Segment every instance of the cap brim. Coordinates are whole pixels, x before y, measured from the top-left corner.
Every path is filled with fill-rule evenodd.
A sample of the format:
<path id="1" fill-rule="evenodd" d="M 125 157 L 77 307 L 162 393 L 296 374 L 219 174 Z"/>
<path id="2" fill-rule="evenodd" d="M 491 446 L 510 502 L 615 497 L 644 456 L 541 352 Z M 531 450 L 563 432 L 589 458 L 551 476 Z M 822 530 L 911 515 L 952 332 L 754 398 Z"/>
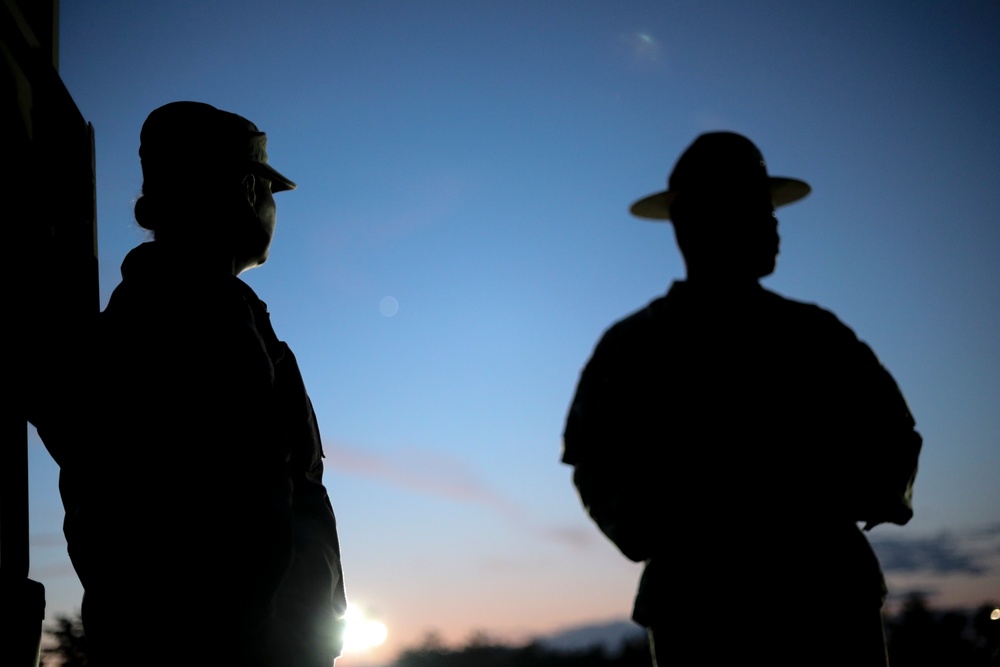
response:
<path id="1" fill-rule="evenodd" d="M 293 190 L 297 187 L 296 183 L 287 178 L 281 174 L 272 167 L 266 163 L 254 162 L 253 166 L 272 182 L 271 192 L 277 192 Z"/>
<path id="2" fill-rule="evenodd" d="M 670 208 L 677 196 L 678 192 L 667 190 L 650 195 L 634 202 L 629 209 L 632 215 L 640 218 L 658 221 L 671 220 Z M 807 196 L 811 191 L 811 186 L 802 180 L 785 177 L 769 177 L 769 184 L 775 208 L 795 202 Z"/>

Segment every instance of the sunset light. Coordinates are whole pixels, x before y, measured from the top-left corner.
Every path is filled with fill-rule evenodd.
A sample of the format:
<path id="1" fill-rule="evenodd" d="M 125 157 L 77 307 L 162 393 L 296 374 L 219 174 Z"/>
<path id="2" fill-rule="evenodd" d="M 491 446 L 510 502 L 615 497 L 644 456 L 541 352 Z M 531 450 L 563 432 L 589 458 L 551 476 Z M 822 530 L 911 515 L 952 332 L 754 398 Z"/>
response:
<path id="1" fill-rule="evenodd" d="M 0 42 L 9 190 L 3 208 L 21 259 L 9 265 L 19 370 L 13 377 L 11 467 L 0 461 L 0 495 L 12 493 L 17 567 L 16 591 L 30 596 L 30 640 L 77 651 L 86 581 L 88 610 L 108 579 L 111 624 L 161 663 L 212 631 L 208 650 L 256 652 L 341 645 L 335 667 L 500 666 L 500 658 L 562 662 L 562 651 L 642 663 L 650 643 L 635 607 L 651 542 L 677 544 L 660 564 L 670 617 L 669 662 L 709 635 L 719 640 L 697 656 L 742 650 L 795 579 L 796 598 L 756 647 L 767 663 L 796 637 L 816 652 L 801 663 L 826 661 L 848 592 L 867 590 L 874 642 L 879 615 L 890 656 L 938 656 L 922 644 L 946 637 L 972 652 L 1000 641 L 1000 126 L 1000 0 L 953 2 L 659 2 L 655 0 L 352 2 L 2 0 Z M 609 328 L 631 315 L 659 318 L 667 293 L 690 277 L 672 220 L 633 216 L 633 203 L 668 190 L 679 156 L 703 133 L 742 134 L 761 150 L 773 203 L 800 177 L 813 194 L 776 211 L 756 273 L 774 273 L 698 290 L 698 325 L 654 334 L 646 348 L 613 342 L 630 360 L 607 364 L 611 378 L 640 373 L 587 403 L 613 406 L 604 418 L 573 404 L 585 368 Z M 259 129 L 231 144 L 201 126 L 140 156 L 143 126 L 154 109 L 185 100 L 236 114 Z M 144 252 L 164 266 L 133 274 L 157 286 L 153 301 L 128 296 L 150 318 L 108 339 L 94 323 Z M 603 511 L 574 482 L 591 453 L 600 498 L 645 501 L 632 560 L 605 533 Z M 211 235 L 245 228 L 259 245 L 272 235 L 265 263 L 239 274 Z M 300 631 L 247 637 L 245 618 L 274 596 L 280 572 L 288 573 L 274 610 Z M 733 242 L 705 255 L 726 283 L 751 248 L 732 201 Z M 261 200 L 229 172 L 249 165 L 259 179 L 273 170 L 298 186 Z M 752 307 L 780 302 L 815 319 L 792 326 Z M 687 492 L 727 503 L 726 517 L 700 504 L 676 508 Z M 740 523 L 753 507 L 779 506 L 757 530 Z M 221 194 L 242 214 L 226 218 L 204 204 Z M 758 532 L 768 538 L 738 557 L 731 546 Z M 3 619 L 0 648 L 26 637 Z M 882 522 L 872 526 L 830 520 L 841 511 Z M 912 518 L 901 499 L 913 462 Z M 756 167 L 754 206 L 768 208 Z M 858 364 L 873 375 L 846 390 Z M 740 615 L 718 613 L 732 599 L 745 606 Z M 68 665 L 60 655 L 40 654 L 39 663 Z M 100 619 L 85 644 L 100 647 Z M 218 165 L 191 152 L 219 150 Z M 193 232 L 190 246 L 170 233 Z"/>
<path id="2" fill-rule="evenodd" d="M 379 621 L 368 618 L 357 606 L 349 604 L 345 614 L 346 626 L 344 632 L 344 653 L 360 653 L 382 644 L 387 638 L 387 627 Z"/>

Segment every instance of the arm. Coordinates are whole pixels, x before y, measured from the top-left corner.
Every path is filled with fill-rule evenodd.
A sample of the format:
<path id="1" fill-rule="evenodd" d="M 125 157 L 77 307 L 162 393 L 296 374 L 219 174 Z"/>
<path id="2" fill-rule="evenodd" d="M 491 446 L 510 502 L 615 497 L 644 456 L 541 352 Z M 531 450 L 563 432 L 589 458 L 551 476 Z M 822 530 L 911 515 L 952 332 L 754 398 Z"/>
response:
<path id="1" fill-rule="evenodd" d="M 868 432 L 856 468 L 856 481 L 858 492 L 855 498 L 855 514 L 866 522 L 865 530 L 886 522 L 904 526 L 913 515 L 912 502 L 913 487 L 917 475 L 919 454 L 922 447 L 922 438 L 915 428 L 915 421 L 904 398 L 895 381 L 866 344 L 858 342 L 860 349 L 857 354 L 859 383 L 858 408 L 863 426 Z"/>
<path id="2" fill-rule="evenodd" d="M 906 524 L 913 515 L 912 496 L 923 439 L 915 428 L 915 421 L 896 382 L 868 345 L 858 339 L 854 332 L 838 321 L 828 362 L 832 375 L 833 404 L 837 407 L 832 417 L 840 422 L 837 428 L 844 456 L 840 465 L 843 481 L 844 500 L 853 520 L 864 521 L 866 530 L 881 523 Z"/>
<path id="3" fill-rule="evenodd" d="M 652 555 L 653 539 L 650 528 L 652 508 L 648 498 L 649 489 L 638 478 L 643 466 L 631 448 L 622 444 L 637 444 L 630 428 L 635 423 L 629 412 L 627 393 L 636 384 L 620 376 L 624 366 L 615 347 L 606 336 L 598 346 L 582 373 L 567 417 L 563 438 L 562 462 L 573 466 L 573 482 L 585 510 L 604 535 L 629 559 L 637 562 L 646 560 Z"/>

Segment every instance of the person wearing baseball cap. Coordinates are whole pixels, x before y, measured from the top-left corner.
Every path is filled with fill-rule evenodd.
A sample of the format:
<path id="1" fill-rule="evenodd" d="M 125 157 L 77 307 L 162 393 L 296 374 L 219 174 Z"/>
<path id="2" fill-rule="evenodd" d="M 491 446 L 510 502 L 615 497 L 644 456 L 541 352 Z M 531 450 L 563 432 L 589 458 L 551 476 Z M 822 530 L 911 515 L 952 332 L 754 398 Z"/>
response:
<path id="1" fill-rule="evenodd" d="M 180 101 L 161 106 L 149 114 L 141 129 L 139 154 L 146 184 L 155 186 L 163 178 L 180 176 L 189 181 L 211 181 L 220 169 L 245 169 L 272 181 L 272 192 L 296 189 L 296 184 L 268 164 L 266 134 L 258 129 L 255 124 L 243 117 L 200 102 Z"/>
<path id="2" fill-rule="evenodd" d="M 581 372 L 564 428 L 562 462 L 572 467 L 574 488 L 592 520 L 629 560 L 644 563 L 631 617 L 648 631 L 654 666 L 678 661 L 729 664 L 762 659 L 767 665 L 887 665 L 881 610 L 887 592 L 881 567 L 863 532 L 883 523 L 906 524 L 912 516 L 912 492 L 922 440 L 902 393 L 870 348 L 830 311 L 765 290 L 759 282 L 775 270 L 780 243 L 775 209 L 803 199 L 812 189 L 803 179 L 770 175 L 759 148 L 745 136 L 729 131 L 700 134 L 680 155 L 664 189 L 634 201 L 629 211 L 640 219 L 671 222 L 687 276 L 673 282 L 667 293 L 606 329 Z"/>
<path id="3" fill-rule="evenodd" d="M 268 163 L 265 134 L 245 118 L 204 103 L 181 100 L 155 109 L 147 118 L 139 135 L 143 188 L 135 208 L 136 219 L 154 238 L 129 251 L 121 266 L 121 278 L 89 339 L 87 372 L 78 374 L 75 419 L 37 425 L 49 448 L 68 453 L 60 462 L 68 552 L 85 590 L 82 613 L 89 653 L 95 665 L 220 665 L 331 667 L 341 650 L 346 600 L 335 515 L 323 478 L 323 450 L 316 418 L 292 349 L 274 333 L 267 306 L 238 275 L 267 261 L 275 228 L 276 209 L 272 193 L 293 190 L 296 184 Z"/>
<path id="4" fill-rule="evenodd" d="M 266 261 L 274 231 L 275 208 L 272 194 L 293 189 L 297 186 L 268 163 L 266 134 L 245 118 L 200 102 L 181 101 L 164 105 L 150 113 L 141 129 L 139 152 L 143 175 L 142 195 L 136 202 L 135 212 L 137 223 L 152 232 L 156 240 L 171 244 L 175 250 L 223 259 L 223 255 L 232 254 L 234 276 Z M 236 219 L 248 223 L 234 225 Z"/>

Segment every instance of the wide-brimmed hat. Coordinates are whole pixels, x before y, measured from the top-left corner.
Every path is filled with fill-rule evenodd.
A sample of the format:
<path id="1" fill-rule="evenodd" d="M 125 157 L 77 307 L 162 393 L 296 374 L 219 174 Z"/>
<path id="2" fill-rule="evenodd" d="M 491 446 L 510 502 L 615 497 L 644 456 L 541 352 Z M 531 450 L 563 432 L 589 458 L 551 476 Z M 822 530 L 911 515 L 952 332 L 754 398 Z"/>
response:
<path id="1" fill-rule="evenodd" d="M 201 102 L 179 101 L 164 105 L 151 112 L 142 126 L 139 151 L 145 187 L 151 184 L 190 181 L 209 182 L 232 168 L 247 169 L 272 181 L 272 192 L 296 189 L 296 184 L 269 165 L 266 151 L 267 137 L 256 125 L 243 117 Z"/>
<path id="2" fill-rule="evenodd" d="M 630 212 L 637 217 L 653 220 L 671 220 L 671 204 L 682 191 L 720 192 L 730 189 L 741 189 L 752 188 L 757 184 L 769 188 L 774 206 L 779 207 L 802 199 L 811 192 L 811 187 L 802 180 L 786 177 L 770 176 L 761 152 L 754 143 L 742 135 L 732 132 L 712 132 L 702 134 L 682 153 L 668 179 L 668 189 L 642 198 L 631 205 Z"/>

